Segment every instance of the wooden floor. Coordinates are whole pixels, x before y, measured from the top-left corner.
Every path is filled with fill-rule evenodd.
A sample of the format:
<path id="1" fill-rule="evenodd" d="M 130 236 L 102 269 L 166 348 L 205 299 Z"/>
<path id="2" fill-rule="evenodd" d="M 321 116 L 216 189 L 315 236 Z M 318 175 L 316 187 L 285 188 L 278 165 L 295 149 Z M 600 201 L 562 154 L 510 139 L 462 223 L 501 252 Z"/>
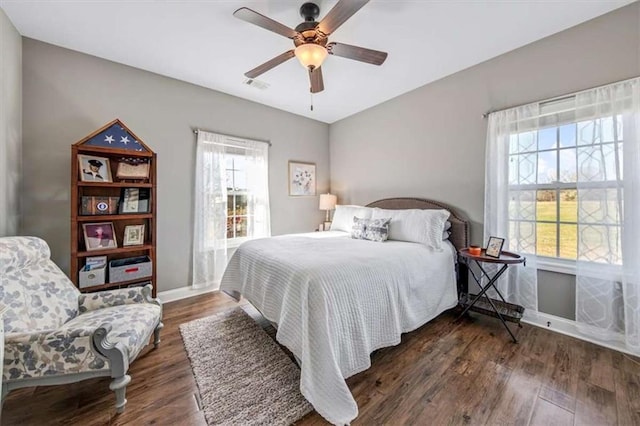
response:
<path id="1" fill-rule="evenodd" d="M 347 380 L 361 411 L 354 424 L 412 424 L 447 425 L 451 424 L 526 425 L 640 425 L 640 365 L 638 361 L 620 353 L 532 326 L 515 329 L 520 342 L 513 345 L 499 321 L 473 313 L 474 317 L 452 325 L 452 314 L 446 313 L 418 330 L 403 336 L 401 345 L 377 351 L 372 357 L 372 368 Z M 197 389 L 178 329 L 179 324 L 218 312 L 238 305 L 225 295 L 214 293 L 166 304 L 161 346 L 156 350 L 147 348 L 130 367 L 131 383 L 127 389 L 128 406 L 124 413 L 116 416 L 113 393 L 108 390 L 109 379 L 96 379 L 74 384 L 18 390 L 9 394 L 3 409 L 1 425 L 206 425 L 197 403 Z M 325 424 L 319 415 L 312 413 L 300 421 L 300 425 Z"/>

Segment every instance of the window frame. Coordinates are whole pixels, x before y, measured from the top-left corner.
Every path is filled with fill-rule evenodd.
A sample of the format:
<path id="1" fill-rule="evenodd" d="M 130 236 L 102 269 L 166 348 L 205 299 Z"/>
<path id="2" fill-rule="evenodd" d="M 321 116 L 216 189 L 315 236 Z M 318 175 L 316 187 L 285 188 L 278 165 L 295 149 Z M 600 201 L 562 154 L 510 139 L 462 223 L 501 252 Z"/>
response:
<path id="1" fill-rule="evenodd" d="M 230 154 L 232 163 L 231 170 L 225 166 L 225 173 L 231 172 L 233 184 L 231 191 L 227 185 L 226 191 L 227 203 L 225 221 L 227 224 L 230 218 L 234 219 L 238 217 L 243 217 L 248 219 L 253 215 L 247 214 L 241 215 L 235 214 L 229 215 L 229 207 L 228 202 L 230 195 L 233 199 L 233 204 L 231 211 L 235 213 L 236 211 L 236 201 L 239 196 L 244 195 L 249 196 L 249 191 L 247 188 L 238 190 L 235 186 L 236 172 L 241 172 L 247 174 L 247 169 L 237 169 L 233 161 L 234 161 L 233 157 L 240 156 L 246 156 L 247 149 L 239 148 L 245 152 L 243 154 L 237 153 Z M 233 230 L 234 237 L 226 237 L 227 247 L 236 247 L 250 239 L 248 236 L 236 236 L 236 229 L 234 223 Z"/>
<path id="2" fill-rule="evenodd" d="M 622 119 L 620 116 L 614 117 L 613 125 L 614 139 L 610 141 L 601 141 L 596 144 L 580 144 L 578 125 L 582 122 L 602 120 L 609 116 L 594 117 L 589 120 L 571 120 L 567 122 L 548 125 L 536 126 L 535 128 L 511 133 L 509 140 L 513 136 L 532 131 L 536 131 L 536 146 L 539 146 L 540 130 L 555 128 L 556 136 L 554 147 L 533 150 L 529 149 L 512 151 L 511 141 L 508 152 L 509 158 L 524 155 L 536 155 L 535 176 L 536 183 L 514 184 L 508 183 L 509 192 L 530 191 L 535 193 L 536 219 L 513 218 L 509 212 L 508 219 L 510 223 L 536 223 L 536 253 L 524 253 L 536 256 L 538 269 L 565 274 L 576 275 L 576 266 L 578 262 L 591 263 L 614 268 L 617 264 L 596 262 L 560 257 L 561 243 L 560 230 L 561 225 L 569 225 L 580 226 L 579 214 L 577 211 L 575 221 L 561 220 L 561 191 L 566 190 L 597 189 L 619 189 L 619 183 L 625 179 L 621 176 L 615 180 L 607 180 L 588 182 L 579 182 L 578 160 L 579 148 L 596 145 L 600 147 L 607 146 L 613 147 L 617 163 L 625 139 L 619 135 L 616 120 Z M 555 224 L 555 248 L 556 256 L 538 255 L 537 230 L 537 224 Z M 554 191 L 556 202 L 555 220 L 538 220 L 538 191 Z M 555 180 L 547 183 L 538 183 L 540 153 L 555 153 L 556 171 Z M 561 167 L 562 151 L 571 150 L 576 150 L 576 181 L 563 181 L 561 175 Z M 576 125 L 575 145 L 562 146 L 560 136 L 561 128 L 569 124 Z M 597 222 L 597 226 L 614 226 L 621 229 L 622 226 L 620 222 L 614 224 L 604 221 Z M 620 173 L 620 168 L 615 168 L 616 176 Z"/>

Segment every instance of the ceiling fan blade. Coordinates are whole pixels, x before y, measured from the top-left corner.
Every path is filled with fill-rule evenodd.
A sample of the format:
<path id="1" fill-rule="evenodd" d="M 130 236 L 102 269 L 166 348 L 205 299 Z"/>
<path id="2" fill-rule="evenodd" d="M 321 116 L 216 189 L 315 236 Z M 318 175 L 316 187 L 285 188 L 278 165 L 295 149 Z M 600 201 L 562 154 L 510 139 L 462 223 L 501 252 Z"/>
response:
<path id="1" fill-rule="evenodd" d="M 370 1 L 368 0 L 340 0 L 328 13 L 321 21 L 316 28 L 326 35 L 328 35 L 332 33 L 362 7 Z"/>
<path id="2" fill-rule="evenodd" d="M 379 51 L 360 47 L 341 43 L 332 42 L 327 45 L 327 53 L 334 55 L 367 63 L 377 65 L 381 65 L 386 59 L 388 55 L 386 52 Z"/>
<path id="3" fill-rule="evenodd" d="M 323 91 L 324 89 L 322 70 L 321 67 L 319 67 L 312 70 L 309 70 L 309 74 L 311 86 L 310 93 L 317 93 Z"/>
<path id="4" fill-rule="evenodd" d="M 291 39 L 293 39 L 299 36 L 298 32 L 276 21 L 250 9 L 245 7 L 243 7 L 236 10 L 233 14 L 235 17 L 281 35 Z"/>
<path id="5" fill-rule="evenodd" d="M 288 60 L 295 56 L 294 50 L 290 50 L 280 55 L 277 56 L 253 69 L 249 71 L 244 74 L 247 78 L 255 78 L 260 75 Z"/>

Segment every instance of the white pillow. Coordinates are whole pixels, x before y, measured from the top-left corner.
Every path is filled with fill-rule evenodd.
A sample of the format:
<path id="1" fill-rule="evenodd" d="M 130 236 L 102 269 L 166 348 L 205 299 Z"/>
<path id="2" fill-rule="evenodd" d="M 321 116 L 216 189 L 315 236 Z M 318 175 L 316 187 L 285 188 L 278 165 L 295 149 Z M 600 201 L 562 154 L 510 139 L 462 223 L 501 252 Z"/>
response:
<path id="1" fill-rule="evenodd" d="M 390 210 L 374 208 L 371 219 L 387 218 L 391 217 L 388 240 L 396 240 L 420 243 L 435 249 L 441 249 L 446 222 L 450 215 L 448 211 L 443 209 L 433 210 L 410 209 L 402 210 Z"/>
<path id="2" fill-rule="evenodd" d="M 330 231 L 340 231 L 351 232 L 353 224 L 353 219 L 355 215 L 359 218 L 370 219 L 373 209 L 368 207 L 352 205 L 336 205 L 335 211 L 331 225 Z"/>
<path id="3" fill-rule="evenodd" d="M 448 240 L 451 234 L 450 228 L 452 226 L 450 221 L 448 219 L 445 223 L 444 229 L 442 237 L 442 240 Z"/>

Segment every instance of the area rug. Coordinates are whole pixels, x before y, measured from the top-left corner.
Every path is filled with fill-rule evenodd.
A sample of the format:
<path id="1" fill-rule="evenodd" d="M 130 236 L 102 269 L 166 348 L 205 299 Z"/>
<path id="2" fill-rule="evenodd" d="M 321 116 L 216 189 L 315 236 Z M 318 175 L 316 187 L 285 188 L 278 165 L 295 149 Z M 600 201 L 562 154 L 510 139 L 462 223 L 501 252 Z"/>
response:
<path id="1" fill-rule="evenodd" d="M 312 407 L 299 392 L 300 372 L 298 367 L 253 319 L 239 307 L 218 315 L 187 322 L 179 327 L 200 393 L 202 408 L 208 425 L 289 425 L 311 411 Z"/>

